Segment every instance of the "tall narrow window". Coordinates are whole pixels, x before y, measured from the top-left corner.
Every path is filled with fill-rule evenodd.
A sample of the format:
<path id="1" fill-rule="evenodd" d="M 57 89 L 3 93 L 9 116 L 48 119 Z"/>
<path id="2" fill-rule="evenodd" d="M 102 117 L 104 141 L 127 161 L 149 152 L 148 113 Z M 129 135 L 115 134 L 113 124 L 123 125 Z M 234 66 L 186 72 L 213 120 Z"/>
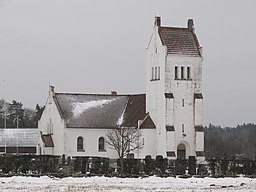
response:
<path id="1" fill-rule="evenodd" d="M 181 79 L 184 79 L 184 67 L 181 67 Z"/>
<path id="2" fill-rule="evenodd" d="M 187 79 L 191 79 L 191 76 L 190 67 L 187 67 Z"/>
<path id="3" fill-rule="evenodd" d="M 160 67 L 158 67 L 158 80 L 160 80 Z"/>
<path id="4" fill-rule="evenodd" d="M 184 124 L 182 124 L 182 133 L 184 133 Z"/>
<path id="5" fill-rule="evenodd" d="M 157 79 L 157 67 L 155 67 L 155 78 L 153 79 Z"/>
<path id="6" fill-rule="evenodd" d="M 50 119 L 50 134 L 53 134 L 54 125 L 51 118 Z"/>
<path id="7" fill-rule="evenodd" d="M 152 75 L 151 80 L 155 79 L 154 78 L 154 67 L 152 67 Z"/>
<path id="8" fill-rule="evenodd" d="M 175 79 L 178 79 L 178 68 L 179 67 L 175 66 Z"/>
<path id="9" fill-rule="evenodd" d="M 98 150 L 101 151 L 105 151 L 105 139 L 102 137 L 100 137 L 98 141 Z"/>
<path id="10" fill-rule="evenodd" d="M 77 151 L 84 151 L 83 138 L 81 136 L 77 138 Z"/>
<path id="11" fill-rule="evenodd" d="M 184 107 L 184 99 L 182 99 L 182 107 Z"/>

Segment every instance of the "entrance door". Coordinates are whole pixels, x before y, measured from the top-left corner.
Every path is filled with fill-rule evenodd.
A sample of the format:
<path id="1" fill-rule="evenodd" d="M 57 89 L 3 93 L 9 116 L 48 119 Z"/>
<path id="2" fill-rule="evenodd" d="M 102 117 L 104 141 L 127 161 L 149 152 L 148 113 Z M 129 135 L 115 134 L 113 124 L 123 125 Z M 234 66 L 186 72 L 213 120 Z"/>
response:
<path id="1" fill-rule="evenodd" d="M 179 144 L 177 148 L 177 159 L 182 159 L 182 160 L 186 159 L 186 146 L 183 144 Z"/>

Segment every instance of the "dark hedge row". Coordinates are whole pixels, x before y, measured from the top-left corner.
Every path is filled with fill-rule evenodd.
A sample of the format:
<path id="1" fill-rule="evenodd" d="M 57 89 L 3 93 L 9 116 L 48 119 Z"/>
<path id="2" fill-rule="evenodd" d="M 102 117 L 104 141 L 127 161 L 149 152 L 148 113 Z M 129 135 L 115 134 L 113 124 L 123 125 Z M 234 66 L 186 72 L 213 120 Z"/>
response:
<path id="1" fill-rule="evenodd" d="M 256 161 L 247 159 L 248 160 L 231 160 L 223 159 L 219 160 L 215 159 L 211 159 L 209 160 L 208 161 L 208 165 L 209 171 L 212 176 L 235 176 L 240 174 L 250 176 L 255 176 L 256 174 Z"/>
<path id="2" fill-rule="evenodd" d="M 58 171 L 59 156 L 47 156 L 49 155 L 41 156 L 25 155 L 19 156 L 9 155 L 5 155 L 0 157 L 0 169 L 2 173 L 24 173 L 33 172 L 45 174 L 48 173 L 54 173 Z"/>
<path id="3" fill-rule="evenodd" d="M 54 156 L 44 155 L 40 156 L 22 155 L 17 156 L 15 155 L 5 155 L 0 157 L 0 170 L 3 175 L 15 175 L 19 174 L 42 175 L 50 175 L 62 177 L 63 176 L 77 176 L 94 175 L 117 176 L 119 175 L 119 161 L 114 162 L 109 160 L 108 158 L 92 157 L 76 157 Z M 229 160 L 221 159 L 223 160 L 210 159 L 205 165 L 197 165 L 194 158 L 187 160 L 169 160 L 161 156 L 157 156 L 156 159 L 152 159 L 151 156 L 147 156 L 143 159 L 124 159 L 124 168 L 125 176 L 130 177 L 135 177 L 149 175 L 155 175 L 163 177 L 179 175 L 190 175 L 213 176 L 235 176 L 240 174 L 247 175 L 256 175 L 256 161 L 250 160 Z"/>

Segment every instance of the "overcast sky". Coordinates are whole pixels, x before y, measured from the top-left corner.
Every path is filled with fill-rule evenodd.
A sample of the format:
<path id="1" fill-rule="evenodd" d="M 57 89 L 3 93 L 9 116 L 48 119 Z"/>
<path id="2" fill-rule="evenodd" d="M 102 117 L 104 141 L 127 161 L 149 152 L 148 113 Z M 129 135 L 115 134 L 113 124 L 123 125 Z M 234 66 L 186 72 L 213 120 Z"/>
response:
<path id="1" fill-rule="evenodd" d="M 177 0 L 80 0 L 0 0 L 0 98 L 5 98 L 9 103 L 13 100 L 21 101 L 25 107 L 34 108 L 36 104 L 44 105 L 47 99 L 49 82 L 54 85 L 56 92 L 107 93 L 114 89 L 119 93 L 145 93 L 145 52 L 152 30 L 155 15 L 161 16 L 163 26 L 178 26 L 185 27 L 189 18 L 193 18 L 197 35 L 204 52 L 203 71 L 204 119 L 204 125 L 212 124 L 224 126 L 234 126 L 245 123 L 256 123 L 256 36 L 256 0 L 223 0 L 219 1 L 197 0 L 193 1 Z"/>

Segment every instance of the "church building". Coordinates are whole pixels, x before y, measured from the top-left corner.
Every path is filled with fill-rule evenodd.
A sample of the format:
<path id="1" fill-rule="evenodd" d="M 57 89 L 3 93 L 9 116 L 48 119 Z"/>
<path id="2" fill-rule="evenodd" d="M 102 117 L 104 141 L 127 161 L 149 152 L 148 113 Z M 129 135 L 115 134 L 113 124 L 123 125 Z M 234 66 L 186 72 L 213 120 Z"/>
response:
<path id="1" fill-rule="evenodd" d="M 119 95 L 115 92 L 108 94 L 89 94 L 67 93 L 59 93 L 55 92 L 54 87 L 50 86 L 49 91 L 49 95 L 43 112 L 38 124 L 40 134 L 38 142 L 37 154 L 76 156 L 89 156 L 108 157 L 112 159 L 118 158 L 116 151 L 106 144 L 106 134 L 108 130 L 115 128 L 130 128 L 139 129 L 141 133 L 142 148 L 134 152 L 134 158 L 143 158 L 147 155 L 151 155 L 153 159 L 158 155 L 172 159 L 186 159 L 190 156 L 194 156 L 199 161 L 204 161 L 204 133 L 202 123 L 202 104 L 203 100 L 202 91 L 202 49 L 196 36 L 193 20 L 189 19 L 186 27 L 182 28 L 161 26 L 161 18 L 156 16 L 152 35 L 148 46 L 146 50 L 146 94 Z"/>

